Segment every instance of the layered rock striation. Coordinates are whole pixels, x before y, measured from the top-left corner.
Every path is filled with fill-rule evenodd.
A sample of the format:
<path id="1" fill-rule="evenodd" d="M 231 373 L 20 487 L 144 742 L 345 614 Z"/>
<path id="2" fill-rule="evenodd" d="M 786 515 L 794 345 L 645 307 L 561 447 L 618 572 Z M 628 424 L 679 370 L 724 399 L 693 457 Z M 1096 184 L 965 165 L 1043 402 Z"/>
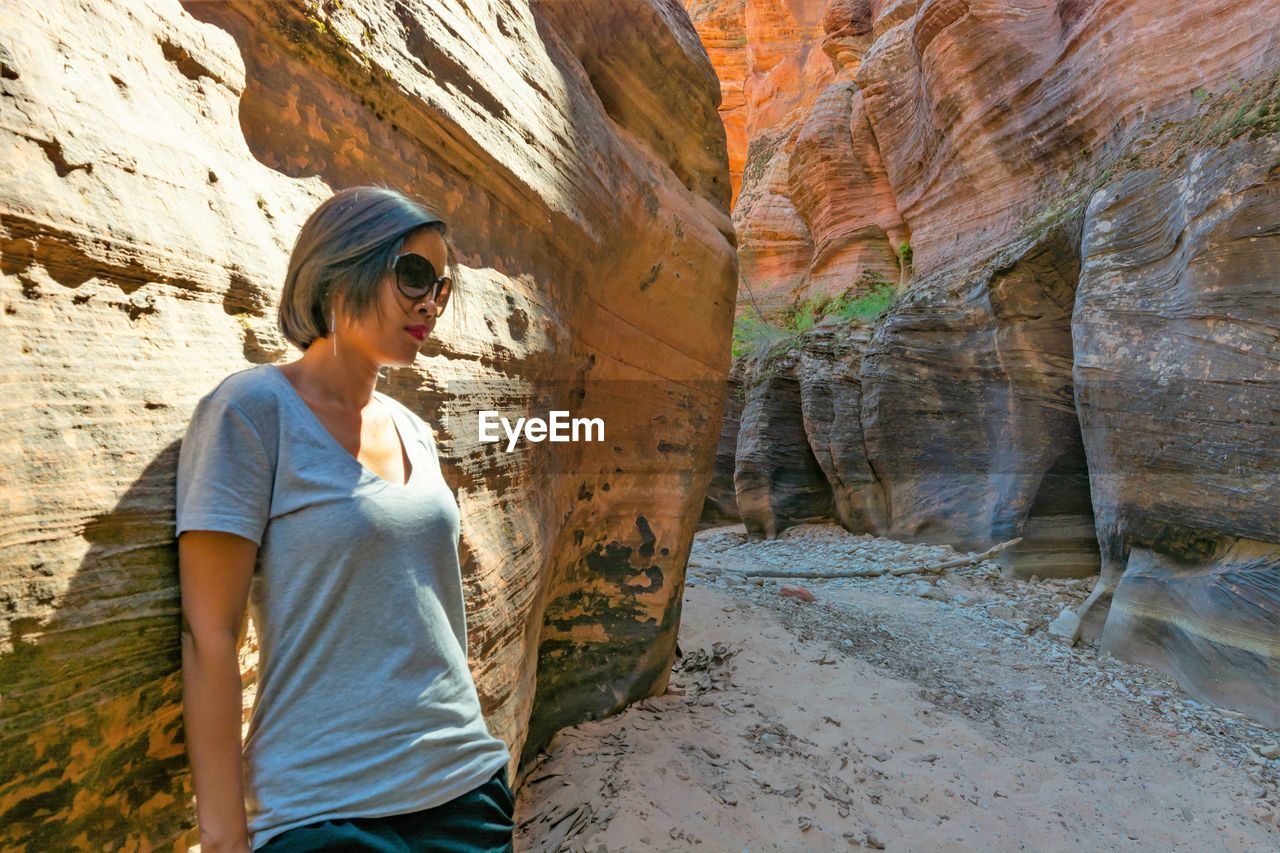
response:
<path id="1" fill-rule="evenodd" d="M 775 96 L 793 108 L 750 136 L 735 212 L 744 286 L 739 313 L 773 318 L 781 330 L 741 364 L 744 400 L 773 401 L 772 436 L 753 434 L 745 416 L 738 438 L 738 509 L 750 532 L 771 536 L 829 499 L 830 515 L 854 530 L 978 549 L 1019 536 L 1023 542 L 1000 557 L 1009 571 L 1026 576 L 1101 576 L 1083 612 L 1084 631 L 1118 654 L 1176 671 L 1191 692 L 1280 725 L 1280 407 L 1280 269 L 1280 156 L 1280 7 L 1268 2 L 1150 3 L 1109 0 L 1042 0 L 1017 6 L 993 0 L 832 1 L 818 18 L 807 5 L 760 1 L 759 9 L 820 23 L 830 68 L 816 90 Z M 861 293 L 883 279 L 899 282 L 893 307 L 867 323 L 828 318 L 811 331 L 786 321 L 786 309 L 820 294 Z M 761 485 L 798 455 L 805 461 L 765 500 Z"/>
<path id="2" fill-rule="evenodd" d="M 607 713 L 663 687 L 673 658 L 686 559 L 715 452 L 736 280 L 727 162 L 715 74 L 683 9 L 670 0 L 510 3 L 348 2 L 15 2 L 0 20 L 0 136 L 9 166 L 0 177 L 0 291 L 4 333 L 3 506 L 0 674 L 0 848 L 56 849 L 176 847 L 194 821 L 181 724 L 179 602 L 173 533 L 174 467 L 191 406 L 229 372 L 294 356 L 276 330 L 274 309 L 294 234 L 315 205 L 342 186 L 385 183 L 427 201 L 446 218 L 462 269 L 456 298 L 416 367 L 394 372 L 383 388 L 432 422 L 461 508 L 471 664 L 491 729 L 527 758 L 560 726 Z M 476 411 L 545 416 L 552 407 L 605 420 L 604 443 L 520 445 L 512 454 L 476 441 Z"/>

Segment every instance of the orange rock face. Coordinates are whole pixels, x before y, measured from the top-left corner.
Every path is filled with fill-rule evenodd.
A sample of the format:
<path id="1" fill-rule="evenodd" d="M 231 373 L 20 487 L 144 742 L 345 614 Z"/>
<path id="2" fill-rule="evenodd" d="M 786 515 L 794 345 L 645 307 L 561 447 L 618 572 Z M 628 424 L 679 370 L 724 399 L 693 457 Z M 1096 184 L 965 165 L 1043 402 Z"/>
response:
<path id="1" fill-rule="evenodd" d="M 1274 419 L 1280 344 L 1275 148 L 1280 131 L 1280 6 L 1264 0 L 1158 3 L 1111 0 L 871 0 L 832 0 L 823 12 L 747 0 L 745 20 L 775 22 L 758 51 L 749 25 L 747 77 L 784 81 L 778 42 L 790 40 L 795 65 L 818 38 L 832 70 L 811 89 L 798 72 L 767 98 L 746 97 L 748 142 L 742 189 L 734 209 L 744 286 L 739 309 L 775 312 L 815 293 L 857 292 L 880 277 L 901 281 L 898 301 L 874 326 L 826 323 L 798 338 L 789 354 L 742 363 L 743 415 L 736 442 L 737 508 L 750 531 L 770 536 L 828 502 L 831 515 L 852 529 L 979 548 L 1020 536 L 1023 542 L 1000 557 L 1009 570 L 1026 575 L 1102 575 L 1084 614 L 1085 630 L 1120 655 L 1150 661 L 1177 673 L 1189 690 L 1275 725 L 1280 666 L 1280 429 Z"/>
<path id="2" fill-rule="evenodd" d="M 719 112 L 725 130 L 732 189 L 732 200 L 736 200 L 740 188 L 748 144 L 746 88 L 749 63 L 746 28 L 746 0 L 689 0 L 686 6 L 720 81 L 721 97 Z"/>
<path id="3" fill-rule="evenodd" d="M 338 187 L 382 182 L 434 204 L 448 222 L 463 270 L 451 311 L 415 368 L 394 372 L 383 388 L 435 424 L 448 479 L 461 504 L 471 664 L 490 726 L 519 755 L 531 755 L 559 726 L 602 715 L 663 687 L 674 653 L 686 557 L 715 452 L 736 280 L 727 165 L 713 70 L 682 10 L 662 0 L 504 4 L 427 2 L 302 4 L 280 0 L 177 4 L 15 2 L 0 17 L 0 134 L 8 166 L 0 175 L 0 274 L 8 413 L 2 423 L 4 519 L 0 669 L 4 730 L 0 847 L 40 849 L 172 849 L 193 825 L 180 715 L 179 607 L 173 538 L 173 471 L 191 405 L 225 375 L 251 364 L 295 357 L 276 330 L 274 309 L 291 243 L 305 217 Z M 544 416 L 553 407 L 605 420 L 606 442 L 522 445 L 509 454 L 475 442 L 478 409 Z"/>
<path id="4" fill-rule="evenodd" d="M 813 295 L 866 292 L 881 281 L 899 281 L 900 269 L 896 249 L 906 237 L 854 76 L 871 41 L 871 8 L 867 0 L 743 0 L 717 3 L 704 1 L 686 4 L 722 80 L 724 120 L 735 184 L 734 220 L 738 235 L 742 298 L 771 317 L 798 299 Z"/>

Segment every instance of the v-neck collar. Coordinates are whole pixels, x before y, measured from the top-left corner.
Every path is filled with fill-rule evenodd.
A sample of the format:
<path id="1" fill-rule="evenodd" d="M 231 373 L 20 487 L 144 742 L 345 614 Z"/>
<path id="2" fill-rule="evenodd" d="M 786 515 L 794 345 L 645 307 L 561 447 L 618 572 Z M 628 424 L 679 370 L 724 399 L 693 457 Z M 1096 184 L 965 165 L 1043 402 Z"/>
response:
<path id="1" fill-rule="evenodd" d="M 411 434 L 402 422 L 394 404 L 383 394 L 375 389 L 372 393 L 380 399 L 390 414 L 395 432 L 404 452 L 412 466 L 408 479 L 402 484 L 391 481 L 375 473 L 342 445 L 323 423 L 275 363 L 266 363 L 269 372 L 284 386 L 285 395 L 303 414 L 314 430 L 319 432 L 334 450 L 339 452 L 358 467 L 361 473 L 376 482 L 397 489 L 409 489 L 419 480 L 422 466 L 421 460 L 411 449 L 417 443 L 405 437 Z"/>

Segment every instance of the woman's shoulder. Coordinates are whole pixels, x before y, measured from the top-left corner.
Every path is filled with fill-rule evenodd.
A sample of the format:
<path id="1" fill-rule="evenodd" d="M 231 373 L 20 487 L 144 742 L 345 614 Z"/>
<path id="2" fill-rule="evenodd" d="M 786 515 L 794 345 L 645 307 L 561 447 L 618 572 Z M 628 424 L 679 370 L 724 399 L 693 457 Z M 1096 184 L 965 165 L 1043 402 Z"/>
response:
<path id="1" fill-rule="evenodd" d="M 270 375 L 276 369 L 272 364 L 264 363 L 238 370 L 226 376 L 205 393 L 197 405 L 202 406 L 217 405 L 221 406 L 230 405 L 252 420 L 261 432 L 270 431 L 273 424 L 278 418 L 279 400 L 278 396 L 277 377 Z"/>

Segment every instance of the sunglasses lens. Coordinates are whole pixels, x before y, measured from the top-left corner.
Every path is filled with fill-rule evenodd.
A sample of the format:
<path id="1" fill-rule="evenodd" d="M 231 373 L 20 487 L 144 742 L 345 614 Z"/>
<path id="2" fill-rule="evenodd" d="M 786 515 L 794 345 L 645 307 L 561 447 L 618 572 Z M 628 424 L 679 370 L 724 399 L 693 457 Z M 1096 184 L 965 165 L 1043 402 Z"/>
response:
<path id="1" fill-rule="evenodd" d="M 430 292 L 436 283 L 436 272 L 430 261 L 418 255 L 408 254 L 402 256 L 397 260 L 395 269 L 399 286 L 403 293 L 412 298 L 420 298 Z"/>

